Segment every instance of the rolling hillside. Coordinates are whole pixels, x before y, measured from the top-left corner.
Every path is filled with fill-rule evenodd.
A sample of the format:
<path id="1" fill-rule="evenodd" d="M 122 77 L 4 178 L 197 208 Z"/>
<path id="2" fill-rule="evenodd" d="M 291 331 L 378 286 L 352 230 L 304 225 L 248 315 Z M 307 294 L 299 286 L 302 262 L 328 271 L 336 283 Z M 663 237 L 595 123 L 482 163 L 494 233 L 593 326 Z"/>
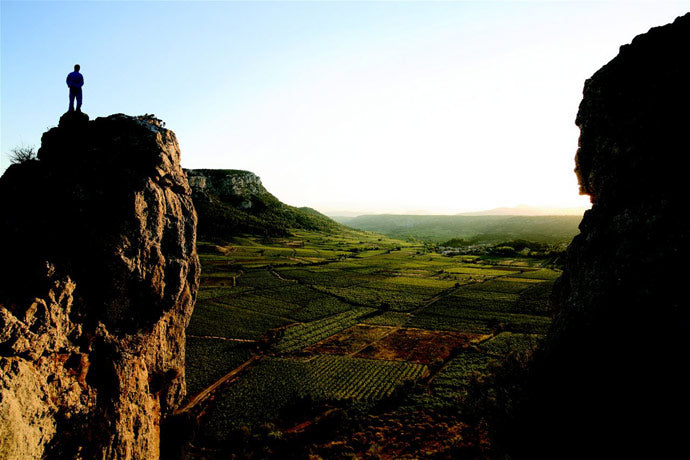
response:
<path id="1" fill-rule="evenodd" d="M 288 234 L 290 229 L 300 229 L 325 232 L 329 233 L 341 229 L 341 225 L 315 210 L 307 207 L 298 208 L 284 204 L 264 188 L 259 177 L 249 171 L 210 169 L 185 170 L 193 192 L 192 196 L 198 216 L 200 239 L 219 240 L 226 240 L 239 234 L 247 234 L 261 236 L 283 236 Z"/>

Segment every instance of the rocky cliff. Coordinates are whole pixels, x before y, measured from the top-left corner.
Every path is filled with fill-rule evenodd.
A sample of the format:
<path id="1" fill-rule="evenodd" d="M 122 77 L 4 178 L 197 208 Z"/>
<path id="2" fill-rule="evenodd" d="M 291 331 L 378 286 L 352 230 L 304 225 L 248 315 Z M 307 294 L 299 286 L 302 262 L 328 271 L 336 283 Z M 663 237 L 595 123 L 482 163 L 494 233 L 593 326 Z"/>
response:
<path id="1" fill-rule="evenodd" d="M 44 133 L 38 159 L 11 166 L 0 179 L 0 241 L 3 256 L 0 268 L 0 458 L 154 459 L 160 457 L 161 422 L 180 403 L 185 394 L 185 329 L 193 308 L 199 281 L 199 263 L 195 248 L 197 220 L 187 179 L 180 166 L 180 151 L 174 134 L 153 117 L 133 117 L 120 114 L 90 121 L 85 114 L 64 115 L 57 126 Z"/>
<path id="2" fill-rule="evenodd" d="M 690 313 L 688 306 L 686 265 L 690 255 L 690 221 L 687 216 L 690 193 L 686 184 L 686 170 L 682 165 L 690 153 L 690 59 L 690 13 L 665 26 L 655 28 L 620 49 L 620 53 L 586 82 L 577 120 L 581 133 L 575 168 L 582 192 L 590 195 L 593 205 L 580 224 L 581 234 L 575 237 L 568 250 L 566 267 L 554 293 L 558 314 L 541 353 L 535 359 L 529 398 L 514 434 L 517 458 L 674 458 L 668 454 L 686 450 L 690 384 L 686 367 L 689 353 Z"/>
<path id="3" fill-rule="evenodd" d="M 291 228 L 328 232 L 341 228 L 340 224 L 310 208 L 298 208 L 284 204 L 265 189 L 258 176 L 249 171 L 210 169 L 185 170 L 193 191 L 194 204 L 199 214 L 199 232 L 200 238 L 212 240 L 225 240 L 239 233 L 267 236 L 283 236 L 288 234 Z"/>
<path id="4" fill-rule="evenodd" d="M 190 185 L 194 191 L 214 195 L 225 202 L 232 203 L 241 209 L 250 209 L 256 206 L 261 206 L 262 201 L 261 197 L 268 194 L 259 177 L 252 172 L 239 170 L 222 170 L 200 169 L 198 170 L 186 170 L 186 172 Z"/>

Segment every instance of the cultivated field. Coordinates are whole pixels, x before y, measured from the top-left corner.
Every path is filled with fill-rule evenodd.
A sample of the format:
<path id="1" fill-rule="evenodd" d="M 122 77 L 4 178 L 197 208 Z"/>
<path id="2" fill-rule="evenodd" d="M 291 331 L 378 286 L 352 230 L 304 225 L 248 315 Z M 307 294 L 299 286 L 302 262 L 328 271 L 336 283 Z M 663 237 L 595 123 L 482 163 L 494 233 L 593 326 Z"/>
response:
<path id="1" fill-rule="evenodd" d="M 388 414 L 382 419 L 414 424 L 429 417 L 441 423 L 437 411 L 455 407 L 471 374 L 483 371 L 492 359 L 533 348 L 551 323 L 547 299 L 558 272 L 542 266 L 543 259 L 452 257 L 439 255 L 423 245 L 395 240 L 370 233 L 355 231 L 332 235 L 297 231 L 289 238 L 267 239 L 244 237 L 222 246 L 209 243 L 198 243 L 203 270 L 197 305 L 188 328 L 187 371 L 190 404 L 185 410 L 199 420 L 204 446 L 223 446 L 242 436 L 270 427 L 270 432 L 281 438 L 306 431 L 335 409 L 347 411 L 348 417 L 371 417 Z M 225 376 L 225 380 L 197 402 L 192 397 Z M 445 416 L 443 424 L 456 430 L 459 425 Z M 229 374 L 251 358 L 251 363 Z"/>

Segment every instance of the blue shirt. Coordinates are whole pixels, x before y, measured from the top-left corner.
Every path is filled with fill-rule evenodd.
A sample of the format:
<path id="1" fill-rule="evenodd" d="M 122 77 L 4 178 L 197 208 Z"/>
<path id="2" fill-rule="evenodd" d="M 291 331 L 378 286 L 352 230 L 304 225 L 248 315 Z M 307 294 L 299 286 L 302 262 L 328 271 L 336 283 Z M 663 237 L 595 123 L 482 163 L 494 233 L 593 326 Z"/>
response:
<path id="1" fill-rule="evenodd" d="M 80 88 L 83 86 L 84 82 L 83 76 L 77 71 L 76 71 L 69 73 L 66 79 L 66 82 L 69 88 L 70 87 Z"/>

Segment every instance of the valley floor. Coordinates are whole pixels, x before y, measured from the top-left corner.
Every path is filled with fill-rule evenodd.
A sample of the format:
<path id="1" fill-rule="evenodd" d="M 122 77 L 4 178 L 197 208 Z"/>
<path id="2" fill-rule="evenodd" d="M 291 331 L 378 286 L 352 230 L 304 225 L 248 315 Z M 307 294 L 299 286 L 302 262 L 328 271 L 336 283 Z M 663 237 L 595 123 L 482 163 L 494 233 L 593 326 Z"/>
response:
<path id="1" fill-rule="evenodd" d="M 198 423 L 197 434 L 186 449 L 192 458 L 286 457 L 287 453 L 297 458 L 413 458 L 449 455 L 459 449 L 481 448 L 462 434 L 464 425 L 456 407 L 472 374 L 484 372 L 489 362 L 507 354 L 532 349 L 551 322 L 547 300 L 558 271 L 542 267 L 544 260 L 523 258 L 487 259 L 474 256 L 442 256 L 421 245 L 356 231 L 333 235 L 295 231 L 291 238 L 273 239 L 239 238 L 227 245 L 198 243 L 202 267 L 202 285 L 188 331 L 187 358 L 188 403 L 180 411 Z"/>

